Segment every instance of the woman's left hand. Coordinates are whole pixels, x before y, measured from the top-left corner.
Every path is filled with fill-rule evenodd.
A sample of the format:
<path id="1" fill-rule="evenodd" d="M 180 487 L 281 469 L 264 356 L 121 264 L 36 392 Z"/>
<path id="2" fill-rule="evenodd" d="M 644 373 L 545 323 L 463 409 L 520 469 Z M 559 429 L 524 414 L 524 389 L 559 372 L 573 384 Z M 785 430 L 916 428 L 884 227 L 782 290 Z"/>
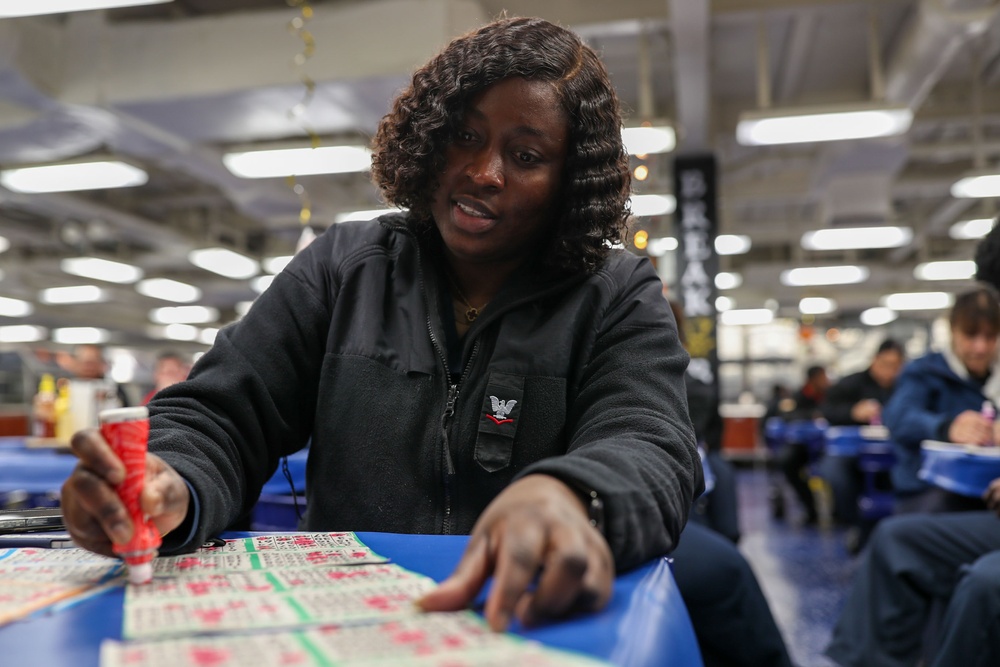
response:
<path id="1" fill-rule="evenodd" d="M 485 608 L 485 618 L 493 630 L 504 631 L 514 615 L 525 625 L 532 625 L 549 619 L 602 608 L 610 599 L 615 571 L 613 557 L 604 536 L 590 523 L 582 500 L 570 487 L 553 477 L 538 474 L 527 476 L 510 485 L 486 508 L 474 527 L 464 554 L 452 575 L 417 603 L 426 611 L 447 611 L 466 608 L 492 573 L 494 580 Z M 531 587 L 537 575 L 537 586 Z"/>

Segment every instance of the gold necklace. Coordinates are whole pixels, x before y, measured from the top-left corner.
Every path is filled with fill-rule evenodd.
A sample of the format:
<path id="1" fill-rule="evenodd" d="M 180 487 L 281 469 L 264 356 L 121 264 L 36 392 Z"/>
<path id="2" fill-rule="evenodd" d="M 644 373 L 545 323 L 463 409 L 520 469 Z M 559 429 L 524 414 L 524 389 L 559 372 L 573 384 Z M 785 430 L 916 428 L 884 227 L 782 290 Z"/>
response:
<path id="1" fill-rule="evenodd" d="M 475 321 L 479 314 L 481 309 L 485 307 L 486 304 L 478 308 L 472 305 L 464 295 L 458 286 L 456 281 L 448 274 L 448 278 L 456 294 L 467 309 L 464 312 L 464 316 L 468 324 L 470 324 Z"/>

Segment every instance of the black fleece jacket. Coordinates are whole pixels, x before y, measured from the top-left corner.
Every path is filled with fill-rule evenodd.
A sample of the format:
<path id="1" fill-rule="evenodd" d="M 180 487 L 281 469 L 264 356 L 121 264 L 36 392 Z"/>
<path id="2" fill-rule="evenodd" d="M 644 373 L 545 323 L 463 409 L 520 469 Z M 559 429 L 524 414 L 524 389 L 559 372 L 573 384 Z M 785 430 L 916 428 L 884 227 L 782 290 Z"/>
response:
<path id="1" fill-rule="evenodd" d="M 692 501 L 703 490 L 703 478 L 687 408 L 683 376 L 687 361 L 659 280 L 648 261 L 617 250 L 596 273 L 553 281 L 527 269 L 518 272 L 482 312 L 463 339 L 463 377 L 449 379 L 442 322 L 440 291 L 447 289 L 434 243 L 405 230 L 401 213 L 372 222 L 334 225 L 294 259 L 239 323 L 223 329 L 186 381 L 165 389 L 151 402 L 150 449 L 178 470 L 198 495 L 202 514 L 191 541 L 180 549 L 192 548 L 251 508 L 282 457 L 311 443 L 306 478 L 307 508 L 303 529 L 467 534 L 484 508 L 511 480 L 540 472 L 599 493 L 605 502 L 606 534 L 620 571 L 674 549 Z"/>

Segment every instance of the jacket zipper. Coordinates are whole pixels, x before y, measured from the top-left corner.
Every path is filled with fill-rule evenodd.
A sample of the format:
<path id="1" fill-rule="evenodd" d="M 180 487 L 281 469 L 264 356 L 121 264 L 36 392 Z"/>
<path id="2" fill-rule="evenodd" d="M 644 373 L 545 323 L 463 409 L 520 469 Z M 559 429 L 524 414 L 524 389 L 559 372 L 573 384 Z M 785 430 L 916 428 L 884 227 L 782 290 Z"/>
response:
<path id="1" fill-rule="evenodd" d="M 444 513 L 442 528 L 442 534 L 451 534 L 452 483 L 455 473 L 454 463 L 450 450 L 450 429 L 460 388 L 479 350 L 479 340 L 475 341 L 472 352 L 457 383 L 450 384 L 446 398 L 446 404 L 441 419 L 441 433 L 443 464 L 444 471 L 443 482 L 445 494 Z M 443 364 L 446 377 L 449 373 L 447 358 L 434 334 L 429 315 L 427 325 L 430 338 L 433 346 Z"/>

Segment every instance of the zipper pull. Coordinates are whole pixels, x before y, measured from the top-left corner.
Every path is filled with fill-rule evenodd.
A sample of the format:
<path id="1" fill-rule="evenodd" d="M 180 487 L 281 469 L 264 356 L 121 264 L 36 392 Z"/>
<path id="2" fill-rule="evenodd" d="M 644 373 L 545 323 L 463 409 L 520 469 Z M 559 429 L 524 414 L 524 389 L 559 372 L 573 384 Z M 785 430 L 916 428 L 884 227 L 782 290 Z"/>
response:
<path id="1" fill-rule="evenodd" d="M 456 473 L 450 449 L 450 443 L 448 434 L 448 430 L 453 416 L 455 412 L 455 408 L 458 392 L 458 388 L 457 384 L 452 384 L 449 389 L 445 409 L 442 418 L 442 435 L 446 472 L 448 476 L 452 476 Z"/>

